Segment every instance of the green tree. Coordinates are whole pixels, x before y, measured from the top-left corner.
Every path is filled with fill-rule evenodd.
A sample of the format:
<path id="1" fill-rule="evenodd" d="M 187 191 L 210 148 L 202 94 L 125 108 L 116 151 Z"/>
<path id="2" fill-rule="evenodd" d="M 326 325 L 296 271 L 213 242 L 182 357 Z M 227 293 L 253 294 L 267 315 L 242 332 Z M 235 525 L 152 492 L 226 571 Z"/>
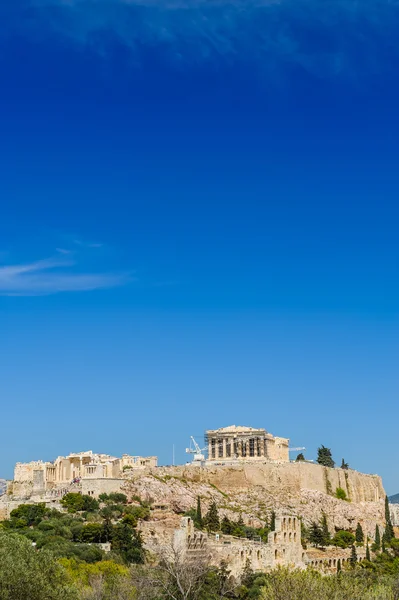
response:
<path id="1" fill-rule="evenodd" d="M 112 538 L 113 532 L 113 526 L 110 518 L 104 518 L 102 526 L 103 531 L 102 532 L 102 539 L 106 542 L 110 542 Z"/>
<path id="2" fill-rule="evenodd" d="M 339 559 L 338 558 L 337 565 L 337 574 L 339 574 L 342 570 L 341 564 L 341 560 Z"/>
<path id="3" fill-rule="evenodd" d="M 11 510 L 10 517 L 13 519 L 23 519 L 26 523 L 27 526 L 37 525 L 49 512 L 49 509 L 47 509 L 45 503 L 41 503 L 37 504 L 21 504 L 15 509 Z"/>
<path id="4" fill-rule="evenodd" d="M 31 541 L 23 537 L 13 533 L 0 532 L 0 600 L 78 600 L 77 591 L 71 586 L 64 570 L 46 549 L 39 552 L 32 546 Z"/>
<path id="5" fill-rule="evenodd" d="M 355 545 L 352 545 L 351 548 L 351 555 L 349 560 L 352 567 L 356 567 L 355 566 L 357 562 L 357 554 Z"/>
<path id="6" fill-rule="evenodd" d="M 113 492 L 108 495 L 108 498 L 110 502 L 117 504 L 127 504 L 127 497 L 125 494 L 117 492 Z"/>
<path id="7" fill-rule="evenodd" d="M 317 547 L 325 545 L 324 544 L 323 532 L 321 526 L 316 522 L 312 522 L 312 523 L 309 529 L 309 539 L 310 543 Z"/>
<path id="8" fill-rule="evenodd" d="M 195 523 L 197 527 L 197 528 L 202 529 L 203 527 L 202 511 L 201 506 L 201 499 L 199 495 L 197 498 L 197 506 L 195 518 Z"/>
<path id="9" fill-rule="evenodd" d="M 369 545 L 367 541 L 366 550 L 366 560 L 371 561 Z"/>
<path id="10" fill-rule="evenodd" d="M 318 454 L 317 463 L 324 466 L 334 468 L 335 464 L 335 463 L 332 458 L 332 454 L 330 449 L 325 447 L 323 444 L 322 446 L 318 448 Z"/>
<path id="11" fill-rule="evenodd" d="M 229 535 L 231 535 L 233 531 L 233 525 L 227 516 L 225 515 L 222 520 L 221 525 L 221 530 L 224 534 Z"/>
<path id="12" fill-rule="evenodd" d="M 393 527 L 390 514 L 389 503 L 388 497 L 386 495 L 385 500 L 385 514 L 386 526 L 384 535 L 385 537 L 385 541 L 388 545 L 390 542 L 395 536 Z"/>
<path id="13" fill-rule="evenodd" d="M 332 544 L 341 548 L 348 548 L 353 545 L 355 541 L 355 537 L 351 532 L 343 530 L 339 530 L 341 531 L 336 532 L 331 542 Z"/>
<path id="14" fill-rule="evenodd" d="M 362 527 L 360 523 L 358 523 L 356 529 L 355 535 L 355 539 L 358 544 L 363 544 L 364 540 L 364 535 Z"/>
<path id="15" fill-rule="evenodd" d="M 93 512 L 99 509 L 99 505 L 98 501 L 94 498 L 88 495 L 83 495 L 79 493 L 71 492 L 65 495 L 61 500 L 61 505 L 69 511 L 67 512 L 73 513 L 82 511 Z"/>
<path id="16" fill-rule="evenodd" d="M 374 542 L 372 545 L 372 551 L 375 552 L 379 551 L 381 548 L 381 540 L 380 533 L 378 525 L 376 525 Z"/>
<path id="17" fill-rule="evenodd" d="M 141 537 L 139 533 L 126 523 L 118 523 L 113 530 L 111 549 L 116 552 L 122 557 L 123 561 L 127 564 L 135 563 L 136 564 L 142 564 L 144 561 L 144 550 L 143 550 Z"/>
<path id="18" fill-rule="evenodd" d="M 274 510 L 273 510 L 271 514 L 270 523 L 270 531 L 275 531 L 276 523 L 276 514 Z"/>
<path id="19" fill-rule="evenodd" d="M 211 531 L 218 531 L 220 527 L 220 523 L 218 511 L 217 506 L 215 501 L 212 501 L 212 502 L 205 517 L 205 522 L 208 530 Z"/>
<path id="20" fill-rule="evenodd" d="M 331 542 L 331 538 L 330 533 L 328 527 L 327 517 L 326 516 L 323 512 L 321 522 L 321 526 L 323 541 L 322 545 L 325 546 L 329 545 Z"/>
<path id="21" fill-rule="evenodd" d="M 341 467 L 341 469 L 348 470 L 349 468 L 349 464 L 346 462 L 345 462 L 344 458 L 342 458 Z"/>
<path id="22" fill-rule="evenodd" d="M 298 462 L 303 461 L 305 461 L 305 457 L 303 453 L 299 453 L 296 458 L 297 463 Z"/>
<path id="23" fill-rule="evenodd" d="M 102 542 L 103 538 L 103 527 L 101 523 L 87 523 L 82 527 L 80 535 L 82 542 L 91 543 L 98 543 Z"/>

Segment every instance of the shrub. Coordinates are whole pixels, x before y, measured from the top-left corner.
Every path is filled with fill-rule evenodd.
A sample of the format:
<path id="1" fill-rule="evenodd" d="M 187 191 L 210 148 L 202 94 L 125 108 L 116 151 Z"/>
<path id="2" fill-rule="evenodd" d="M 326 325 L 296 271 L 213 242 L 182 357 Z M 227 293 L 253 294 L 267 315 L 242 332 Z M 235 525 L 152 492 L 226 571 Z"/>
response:
<path id="1" fill-rule="evenodd" d="M 348 500 L 346 493 L 344 489 L 340 487 L 338 487 L 337 486 L 335 495 L 338 499 L 346 501 Z"/>

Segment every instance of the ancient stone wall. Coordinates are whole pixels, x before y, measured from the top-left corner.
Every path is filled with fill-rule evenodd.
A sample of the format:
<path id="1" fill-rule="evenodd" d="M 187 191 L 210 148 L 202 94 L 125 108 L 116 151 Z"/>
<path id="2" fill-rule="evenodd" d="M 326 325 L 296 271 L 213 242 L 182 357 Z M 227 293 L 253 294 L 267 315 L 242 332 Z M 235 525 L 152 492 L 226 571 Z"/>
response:
<path id="1" fill-rule="evenodd" d="M 81 491 L 83 495 L 88 495 L 92 496 L 96 498 L 102 493 L 106 493 L 119 492 L 123 491 L 121 486 L 125 483 L 125 479 L 115 478 L 89 478 L 87 479 L 82 479 L 80 483 L 81 483 Z"/>
<path id="2" fill-rule="evenodd" d="M 29 463 L 16 463 L 14 471 L 14 481 L 21 483 L 26 482 L 33 482 L 33 472 L 36 470 L 40 470 L 45 471 L 45 463 L 42 461 L 33 461 Z"/>

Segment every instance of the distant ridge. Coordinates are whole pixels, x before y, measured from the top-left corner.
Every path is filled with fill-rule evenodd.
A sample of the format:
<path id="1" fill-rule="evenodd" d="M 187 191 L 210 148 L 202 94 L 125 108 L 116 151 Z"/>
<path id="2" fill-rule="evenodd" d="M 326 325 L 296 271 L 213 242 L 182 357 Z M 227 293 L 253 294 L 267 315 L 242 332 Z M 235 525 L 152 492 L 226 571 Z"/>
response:
<path id="1" fill-rule="evenodd" d="M 399 504 L 399 493 L 394 495 L 393 495 L 388 498 L 389 502 L 389 503 L 394 504 Z"/>

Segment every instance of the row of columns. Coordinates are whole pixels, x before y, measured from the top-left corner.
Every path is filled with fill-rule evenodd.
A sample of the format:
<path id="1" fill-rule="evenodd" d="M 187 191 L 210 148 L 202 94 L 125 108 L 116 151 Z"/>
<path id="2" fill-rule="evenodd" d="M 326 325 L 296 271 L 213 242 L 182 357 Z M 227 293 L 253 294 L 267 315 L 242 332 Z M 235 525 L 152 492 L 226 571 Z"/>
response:
<path id="1" fill-rule="evenodd" d="M 235 454 L 236 454 L 238 458 L 261 457 L 265 457 L 265 440 L 262 438 L 253 438 L 242 440 L 235 438 L 213 438 L 208 440 L 208 455 L 209 459 L 225 459 L 234 458 Z M 253 448 L 253 453 L 251 456 L 251 445 Z M 229 447 L 229 454 L 228 451 L 228 445 Z"/>

